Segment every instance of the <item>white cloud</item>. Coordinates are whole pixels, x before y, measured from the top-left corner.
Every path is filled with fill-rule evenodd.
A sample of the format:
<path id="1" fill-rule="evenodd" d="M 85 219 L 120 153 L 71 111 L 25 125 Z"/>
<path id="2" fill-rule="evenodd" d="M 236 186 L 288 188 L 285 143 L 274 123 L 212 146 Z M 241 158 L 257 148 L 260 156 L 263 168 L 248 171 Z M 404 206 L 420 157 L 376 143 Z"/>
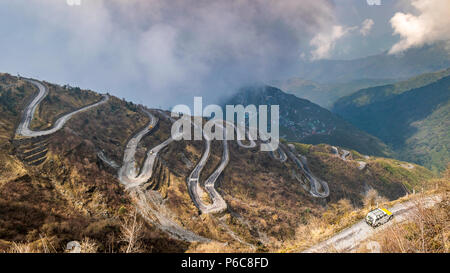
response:
<path id="1" fill-rule="evenodd" d="M 101 90 L 107 90 L 117 95 L 153 105 L 157 104 L 172 105 L 192 99 L 192 94 L 202 95 L 213 100 L 243 84 L 264 81 L 293 71 L 300 60 L 299 52 L 306 48 L 311 37 L 329 26 L 335 20 L 333 0 L 239 0 L 235 1 L 223 0 L 105 0 L 81 1 L 81 6 L 69 6 L 63 0 L 15 0 L 11 1 L 0 1 L 0 51 L 4 53 L 0 65 L 0 70 L 44 78 L 50 81 L 67 82 Z"/>
<path id="2" fill-rule="evenodd" d="M 366 36 L 370 33 L 372 28 L 374 24 L 374 21 L 371 19 L 367 19 L 365 20 L 364 20 L 360 29 L 360 31 L 361 35 Z"/>
<path id="3" fill-rule="evenodd" d="M 320 32 L 313 37 L 310 42 L 310 46 L 314 48 L 310 53 L 310 59 L 313 61 L 331 57 L 330 56 L 335 48 L 338 41 L 348 35 L 358 33 L 364 36 L 369 35 L 375 22 L 371 19 L 367 19 L 362 22 L 361 27 L 357 26 L 348 27 L 339 25 L 335 25 L 325 31 Z"/>
<path id="4" fill-rule="evenodd" d="M 393 54 L 398 53 L 413 47 L 417 47 L 443 40 L 450 40 L 450 33 L 449 29 L 450 23 L 450 0 L 411 0 L 411 5 L 417 10 L 418 14 L 397 12 L 390 20 L 394 33 L 400 35 L 401 39 L 391 48 L 389 53 Z"/>
<path id="5" fill-rule="evenodd" d="M 314 36 L 310 42 L 310 46 L 314 48 L 311 52 L 311 60 L 317 60 L 326 58 L 330 57 L 331 53 L 335 46 L 338 40 L 342 38 L 349 33 L 358 28 L 356 27 L 346 27 L 338 25 L 334 25 L 332 28 L 325 32 L 321 32 Z"/>

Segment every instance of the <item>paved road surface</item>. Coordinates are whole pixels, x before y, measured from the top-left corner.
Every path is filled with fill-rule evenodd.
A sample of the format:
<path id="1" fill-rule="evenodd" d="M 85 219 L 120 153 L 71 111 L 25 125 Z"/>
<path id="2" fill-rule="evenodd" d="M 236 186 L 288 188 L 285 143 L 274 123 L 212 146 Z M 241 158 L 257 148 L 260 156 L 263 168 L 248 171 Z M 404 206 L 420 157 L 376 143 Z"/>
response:
<path id="1" fill-rule="evenodd" d="M 237 126 L 230 122 L 226 121 L 224 121 L 227 126 L 229 125 L 234 127 L 235 130 L 237 134 L 237 142 L 240 147 L 250 149 L 256 147 L 257 145 L 250 133 L 250 129 L 247 130 L 247 134 L 249 142 L 249 144 L 243 144 L 242 141 L 246 137 L 242 135 L 245 135 L 246 128 L 243 126 L 237 125 Z"/>
<path id="2" fill-rule="evenodd" d="M 379 227 L 375 228 L 370 226 L 362 220 L 327 240 L 316 245 L 304 251 L 306 253 L 325 252 L 329 251 L 350 252 L 356 250 L 360 244 L 362 242 L 368 239 L 377 232 L 385 229 L 395 223 L 398 223 L 407 220 L 414 210 L 416 204 L 415 201 L 409 201 L 404 203 L 400 203 L 395 205 L 389 209 L 394 215 L 393 220 Z M 442 200 L 440 196 L 431 196 L 423 199 L 421 205 L 425 207 L 430 207 Z"/>
<path id="3" fill-rule="evenodd" d="M 150 180 L 153 174 L 153 168 L 159 153 L 162 150 L 175 140 L 171 137 L 170 137 L 162 143 L 154 147 L 148 151 L 145 160 L 139 173 L 137 172 L 135 155 L 137 147 L 142 138 L 153 130 L 159 121 L 154 115 L 147 111 L 145 111 L 151 120 L 144 129 L 131 138 L 127 144 L 124 154 L 123 164 L 119 171 L 118 176 L 121 183 L 125 185 L 127 189 L 140 186 Z"/>
<path id="4" fill-rule="evenodd" d="M 69 120 L 75 115 L 93 108 L 105 103 L 109 100 L 109 96 L 105 95 L 102 100 L 96 103 L 87 106 L 65 115 L 59 118 L 51 129 L 40 131 L 34 131 L 30 129 L 30 125 L 32 121 L 37 107 L 48 94 L 48 90 L 47 87 L 38 81 L 30 79 L 24 79 L 36 86 L 39 90 L 38 94 L 27 107 L 24 112 L 23 118 L 17 129 L 16 133 L 21 136 L 28 137 L 35 137 L 49 135 L 54 133 L 61 129 L 65 124 Z"/>
<path id="5" fill-rule="evenodd" d="M 226 121 L 218 120 L 216 122 L 216 126 L 220 126 L 224 133 L 223 148 L 223 152 L 221 162 L 217 169 L 209 176 L 205 182 L 205 188 L 212 202 L 210 205 L 204 203 L 200 196 L 201 189 L 200 188 L 199 179 L 201 172 L 205 165 L 209 157 L 212 136 L 210 136 L 204 131 L 205 145 L 205 150 L 200 160 L 188 178 L 188 191 L 196 207 L 204 214 L 213 213 L 219 213 L 224 211 L 227 209 L 227 205 L 225 201 L 215 188 L 215 183 L 220 175 L 229 163 L 229 149 L 227 140 L 227 131 L 225 128 L 224 123 L 233 126 L 237 133 L 238 137 L 238 145 L 244 148 L 251 148 L 256 147 L 256 142 L 249 137 L 250 141 L 250 145 L 245 145 L 239 140 L 242 133 L 241 129 L 239 129 L 233 124 Z"/>
<path id="6" fill-rule="evenodd" d="M 310 194 L 314 197 L 321 198 L 325 198 L 329 196 L 329 188 L 327 182 L 324 181 L 316 177 L 310 170 L 308 166 L 306 157 L 302 156 L 301 160 L 297 158 L 295 154 L 287 148 L 284 147 L 284 145 L 280 144 L 280 148 L 284 150 L 292 161 L 296 164 L 298 168 L 300 168 L 305 175 L 307 179 L 310 183 Z"/>
<path id="7" fill-rule="evenodd" d="M 141 175 L 138 179 L 138 173 L 136 169 L 136 161 L 135 157 L 137 146 L 144 136 L 151 132 L 156 125 L 158 121 L 158 119 L 148 111 L 145 111 L 149 117 L 150 121 L 145 128 L 132 137 L 127 144 L 124 153 L 123 162 L 122 166 L 119 170 L 118 175 L 120 182 L 126 186 L 135 183 L 144 183 L 148 181 L 148 179 L 146 179 L 152 171 L 148 166 L 150 158 L 147 157 L 143 165 L 141 172 L 140 171 Z"/>
<path id="8" fill-rule="evenodd" d="M 285 152 L 280 148 L 276 149 L 278 150 L 272 151 L 270 152 L 273 158 L 274 158 L 279 161 L 283 163 L 286 162 L 288 157 L 287 156 Z"/>
<path id="9" fill-rule="evenodd" d="M 343 149 L 342 152 L 344 153 L 341 155 L 339 155 L 339 151 L 337 147 L 333 146 L 332 147 L 332 153 L 337 156 L 341 158 L 342 160 L 347 161 L 349 160 L 347 158 L 350 154 L 350 152 L 346 150 Z M 357 168 L 362 171 L 363 170 L 364 170 L 367 165 L 367 163 L 363 161 L 356 161 L 358 165 Z M 365 155 L 366 159 L 368 159 L 367 156 L 366 157 Z"/>
<path id="10" fill-rule="evenodd" d="M 350 154 L 350 152 L 346 150 L 342 150 L 343 153 L 341 157 L 342 160 L 347 161 L 347 158 Z"/>
<path id="11" fill-rule="evenodd" d="M 203 130 L 203 135 L 205 139 L 205 150 L 200 160 L 191 173 L 187 178 L 188 190 L 190 196 L 195 206 L 203 213 L 207 213 L 208 209 L 207 210 L 207 205 L 205 205 L 201 199 L 200 194 L 201 191 L 199 183 L 199 179 L 202 171 L 208 160 L 210 155 L 211 143 L 211 138 Z M 195 123 L 191 123 L 195 126 Z"/>
<path id="12" fill-rule="evenodd" d="M 173 141 L 172 137 L 148 151 L 147 156 L 139 173 L 137 172 L 135 155 L 137 147 L 142 138 L 153 130 L 158 122 L 158 120 L 154 115 L 147 111 L 145 111 L 151 120 L 146 127 L 129 140 L 124 153 L 123 164 L 118 173 L 119 179 L 129 192 L 136 202 L 137 208 L 140 213 L 147 222 L 151 223 L 167 233 L 172 237 L 186 241 L 192 242 L 196 241 L 203 242 L 207 242 L 210 240 L 181 227 L 177 222 L 172 219 L 170 210 L 165 207 L 159 193 L 155 191 L 148 191 L 144 192 L 139 186 L 152 178 L 154 164 L 159 152 Z M 160 113 L 167 117 L 162 111 Z M 169 118 L 173 123 L 173 119 Z"/>
<path id="13" fill-rule="evenodd" d="M 216 191 L 215 187 L 215 183 L 218 178 L 227 166 L 229 162 L 229 154 L 228 143 L 225 136 L 225 140 L 223 142 L 223 150 L 222 159 L 220 165 L 206 181 L 205 183 L 205 187 L 213 203 L 212 205 L 207 206 L 206 210 L 202 213 L 217 213 L 225 211 L 227 209 L 227 205 L 225 201 L 220 194 Z M 226 131 L 225 134 L 226 136 Z"/>

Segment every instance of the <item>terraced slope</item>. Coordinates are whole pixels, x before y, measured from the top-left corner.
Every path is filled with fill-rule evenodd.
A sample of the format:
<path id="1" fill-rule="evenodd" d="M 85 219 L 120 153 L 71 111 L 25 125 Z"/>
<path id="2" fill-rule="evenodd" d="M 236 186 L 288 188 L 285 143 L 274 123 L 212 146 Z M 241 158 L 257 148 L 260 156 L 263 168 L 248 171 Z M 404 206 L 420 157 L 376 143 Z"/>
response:
<path id="1" fill-rule="evenodd" d="M 20 119 L 4 127 L 10 135 L 1 136 L 8 141 L 0 146 L 0 198 L 2 218 L 0 222 L 0 238 L 6 242 L 37 241 L 41 235 L 51 238 L 58 250 L 62 250 L 67 242 L 88 237 L 100 245 L 100 251 L 119 249 L 124 244 L 118 239 L 123 211 L 139 210 L 141 219 L 146 223 L 143 236 L 143 251 L 197 251 L 208 249 L 213 246 L 216 251 L 266 251 L 279 249 L 284 241 L 295 238 L 296 228 L 308 222 L 310 216 L 320 217 L 326 210 L 326 205 L 335 204 L 344 198 L 356 206 L 360 206 L 368 188 L 373 188 L 388 199 L 394 199 L 422 185 L 432 174 L 419 166 L 404 168 L 402 162 L 374 157 L 367 158 L 352 150 L 346 161 L 335 155 L 331 146 L 287 143 L 274 153 L 261 152 L 258 146 L 234 141 L 227 142 L 212 140 L 208 159 L 202 171 L 198 186 L 205 192 L 214 189 L 226 204 L 226 209 L 213 213 L 202 213 L 195 205 L 189 193 L 187 179 L 201 160 L 205 150 L 205 141 L 171 141 L 155 154 L 155 148 L 169 139 L 173 120 L 160 110 L 151 110 L 111 96 L 107 102 L 91 110 L 75 115 L 45 143 L 47 160 L 38 166 L 24 164 L 15 151 L 13 137 Z M 152 119 L 145 111 L 149 112 L 159 120 L 151 132 L 144 134 L 136 146 L 135 160 L 136 170 L 141 169 L 154 154 L 154 163 L 143 172 L 137 171 L 133 174 L 151 173 L 147 181 L 128 187 L 121 182 L 118 167 L 123 164 L 129 142 L 150 124 Z M 13 106 L 20 113 L 30 101 L 19 92 L 10 94 L 17 102 Z M 24 94 L 36 92 L 34 87 L 8 75 L 9 82 L 25 86 Z M 215 198 L 199 192 L 204 204 L 213 204 Z M 29 144 L 23 153 L 33 152 L 40 142 Z M 13 120 L 14 114 L 6 111 L 0 118 Z M 362 171 L 357 161 L 365 161 L 367 165 Z M 315 197 L 312 193 L 323 193 L 322 199 Z M 302 164 L 303 168 L 291 157 L 291 153 Z M 27 218 L 18 216 L 25 210 Z"/>

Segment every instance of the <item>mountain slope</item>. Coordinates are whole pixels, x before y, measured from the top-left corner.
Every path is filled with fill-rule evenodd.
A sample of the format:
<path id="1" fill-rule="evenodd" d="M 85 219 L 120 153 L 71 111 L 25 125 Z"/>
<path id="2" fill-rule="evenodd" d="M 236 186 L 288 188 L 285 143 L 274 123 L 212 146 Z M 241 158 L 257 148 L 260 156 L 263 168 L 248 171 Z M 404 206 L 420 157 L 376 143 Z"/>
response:
<path id="1" fill-rule="evenodd" d="M 113 98 L 105 105 L 91 112 L 83 113 L 75 117 L 60 131 L 46 139 L 33 138 L 29 139 L 20 139 L 14 135 L 21 118 L 21 112 L 37 93 L 37 88 L 28 82 L 6 74 L 0 74 L 0 123 L 0 212 L 2 216 L 0 220 L 0 251 L 6 250 L 14 242 L 19 243 L 34 242 L 34 245 L 42 245 L 42 238 L 58 252 L 62 252 L 69 241 L 76 240 L 81 242 L 85 238 L 89 238 L 96 243 L 99 252 L 119 251 L 125 244 L 119 239 L 122 219 L 126 211 L 133 211 L 132 200 L 121 185 L 116 182 L 115 174 L 106 171 L 97 156 L 98 149 L 102 149 L 111 154 L 115 153 L 120 157 L 122 147 L 131 133 L 146 123 L 146 116 L 138 112 L 126 102 Z M 54 122 L 55 117 L 80 106 L 89 104 L 100 94 L 86 90 L 72 90 L 56 85 L 45 83 L 49 88 L 49 97 L 41 103 L 46 107 L 36 111 L 32 126 L 42 124 L 46 126 Z M 151 227 L 143 229 L 142 241 L 145 242 L 143 251 L 154 252 L 185 251 L 186 244 L 177 241 Z M 34 145 L 40 149 L 41 143 L 46 149 L 45 161 L 39 165 L 29 164 L 23 154 Z"/>
<path id="2" fill-rule="evenodd" d="M 313 219 L 334 213 L 334 208 L 342 203 L 357 207 L 363 206 L 366 190 L 376 189 L 382 197 L 393 200 L 423 186 L 433 174 L 422 167 L 390 159 L 364 156 L 352 150 L 347 158 L 343 159 L 328 145 L 309 145 L 297 143 L 286 143 L 283 147 L 302 159 L 314 175 L 328 183 L 330 194 L 325 198 L 314 197 L 304 172 L 290 159 L 282 163 L 269 153 L 260 152 L 259 147 L 247 149 L 229 140 L 229 163 L 214 186 L 227 204 L 227 210 L 218 214 L 200 214 L 189 193 L 187 179 L 205 151 L 205 141 L 172 141 L 156 158 L 152 177 L 135 190 L 126 187 L 119 181 L 117 165 L 122 165 L 125 150 L 133 136 L 149 127 L 149 112 L 158 119 L 157 124 L 136 146 L 136 166 L 142 166 L 153 147 L 162 143 L 170 136 L 172 122 L 165 113 L 156 109 L 147 109 L 111 96 L 105 104 L 74 116 L 56 134 L 43 138 L 26 138 L 15 135 L 15 129 L 20 121 L 20 113 L 37 93 L 37 89 L 26 81 L 0 74 L 1 95 L 8 93 L 8 100 L 1 100 L 0 187 L 0 249 L 4 250 L 14 242 L 42 245 L 42 237 L 59 252 L 64 251 L 67 242 L 87 238 L 96 243 L 100 252 L 124 252 L 122 226 L 127 212 L 140 211 L 138 221 L 143 223 L 140 252 L 225 251 L 276 251 L 282 248 L 286 240 L 296 240 L 298 227 L 309 225 Z M 53 123 L 55 118 L 78 107 L 89 104 L 100 95 L 87 89 L 82 97 L 78 91 L 46 83 L 54 99 L 49 100 L 41 111 L 36 111 L 36 122 L 47 125 Z M 222 141 L 212 141 L 210 155 L 200 176 L 200 192 L 206 193 L 205 179 L 210 176 L 220 163 L 224 148 Z M 24 147 L 45 147 L 47 154 L 39 164 L 29 164 L 23 154 L 28 152 Z M 170 232 L 174 225 L 207 239 L 206 241 L 187 241 L 174 238 Z M 212 202 L 207 194 L 200 194 L 205 203 Z"/>
<path id="3" fill-rule="evenodd" d="M 330 109 L 337 100 L 343 97 L 348 96 L 364 88 L 388 84 L 395 82 L 395 80 L 387 79 L 359 79 L 341 83 L 320 83 L 299 78 L 291 78 L 291 79 L 279 81 L 274 81 L 271 85 L 285 91 L 286 92 L 294 95 L 300 98 L 306 99 L 325 108 Z"/>
<path id="4" fill-rule="evenodd" d="M 427 45 L 421 48 L 414 48 L 407 51 L 401 55 L 390 55 L 386 52 L 381 54 L 353 60 L 325 60 L 304 64 L 299 71 L 298 76 L 305 79 L 317 81 L 322 83 L 345 82 L 358 79 L 395 79 L 406 78 L 425 73 L 444 69 L 450 67 L 450 46 L 448 42 L 443 42 L 433 45 Z"/>
<path id="5" fill-rule="evenodd" d="M 280 136 L 286 140 L 314 144 L 325 143 L 350 148 L 365 154 L 378 155 L 389 155 L 389 149 L 378 139 L 358 129 L 329 111 L 307 100 L 301 99 L 293 95 L 287 94 L 279 89 L 269 86 L 245 87 L 226 103 L 233 105 L 239 104 L 246 105 L 252 104 L 257 105 L 280 105 Z"/>
<path id="6" fill-rule="evenodd" d="M 337 113 L 358 127 L 378 137 L 393 147 L 400 159 L 407 159 L 437 170 L 443 170 L 450 158 L 449 146 L 450 142 L 450 75 L 425 86 L 406 91 L 407 87 L 401 89 L 397 86 L 413 86 L 420 82 L 427 83 L 435 79 L 437 75 L 443 75 L 443 71 L 431 77 L 427 77 L 422 81 L 413 81 L 396 85 L 384 86 L 363 90 L 348 98 L 342 100 L 334 106 Z M 448 74 L 450 70 L 446 70 L 444 74 Z"/>
<path id="7" fill-rule="evenodd" d="M 340 113 L 343 112 L 352 112 L 358 108 L 372 103 L 384 101 L 409 90 L 422 87 L 430 84 L 450 75 L 450 68 L 435 72 L 419 75 L 406 80 L 391 84 L 378 86 L 362 89 L 351 95 L 339 99 L 334 105 L 332 111 Z"/>

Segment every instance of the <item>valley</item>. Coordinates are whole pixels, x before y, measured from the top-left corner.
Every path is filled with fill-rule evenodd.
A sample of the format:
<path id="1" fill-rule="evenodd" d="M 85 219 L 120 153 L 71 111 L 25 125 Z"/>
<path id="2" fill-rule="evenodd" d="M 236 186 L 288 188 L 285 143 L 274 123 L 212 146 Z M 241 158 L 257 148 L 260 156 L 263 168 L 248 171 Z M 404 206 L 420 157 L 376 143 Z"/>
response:
<path id="1" fill-rule="evenodd" d="M 299 98 L 291 94 L 287 94 L 275 87 L 261 85 L 257 86 L 244 87 L 236 94 L 227 100 L 226 104 L 235 105 L 280 105 L 280 137 L 288 141 L 316 144 L 325 143 L 332 145 L 340 146 L 356 150 L 364 154 L 382 156 L 390 156 L 392 152 L 389 147 L 377 138 L 364 132 L 338 116 L 327 110 L 319 106 L 304 99 Z"/>
<path id="2" fill-rule="evenodd" d="M 175 141 L 169 136 L 173 120 L 169 117 L 170 113 L 137 105 L 106 95 L 102 98 L 94 93 L 70 113 L 59 110 L 47 131 L 33 131 L 28 127 L 37 119 L 45 121 L 40 104 L 45 98 L 47 84 L 58 91 L 53 96 L 65 95 L 68 91 L 49 84 L 25 80 L 2 73 L 1 83 L 6 82 L 15 102 L 6 111 L 2 103 L 4 131 L 1 138 L 8 140 L 1 145 L 2 173 L 18 173 L 15 177 L 1 176 L 0 199 L 3 205 L 5 220 L 0 222 L 0 234 L 5 246 L 14 241 L 35 241 L 45 234 L 58 250 L 68 241 L 88 237 L 97 243 L 102 251 L 119 250 L 124 244 L 110 236 L 120 236 L 120 223 L 127 212 L 137 211 L 145 226 L 141 241 L 146 242 L 145 251 L 200 251 L 213 248 L 217 251 L 276 251 L 282 249 L 282 241 L 294 240 L 298 228 L 323 215 L 334 204 L 345 198 L 355 207 L 362 206 L 365 193 L 373 188 L 382 196 L 392 201 L 419 187 L 434 175 L 422 167 L 404 168 L 405 163 L 390 159 L 362 155 L 353 150 L 343 150 L 342 156 L 335 157 L 335 147 L 326 144 L 314 145 L 283 141 L 278 151 L 273 153 L 259 151 L 257 142 L 244 143 L 240 141 Z M 24 210 L 24 206 L 29 207 L 39 220 L 34 220 L 32 225 L 22 224 L 23 228 L 17 230 L 6 224 L 12 221 L 15 212 Z M 22 159 L 19 155 L 25 142 L 35 147 L 36 160 L 30 162 Z M 35 188 L 36 197 L 25 197 L 17 186 Z M 23 110 L 26 122 L 16 119 L 17 132 L 10 116 Z M 22 197 L 28 200 L 26 204 L 20 202 Z M 49 196 L 42 200 L 38 195 Z M 361 169 L 360 161 L 366 165 Z"/>
<path id="3" fill-rule="evenodd" d="M 449 150 L 449 144 L 450 127 L 449 121 L 450 84 L 449 69 L 425 74 L 391 85 L 379 86 L 361 90 L 350 96 L 340 99 L 335 105 L 333 111 L 341 116 L 359 128 L 379 138 L 391 147 L 394 152 L 393 156 L 399 159 L 418 163 L 436 172 L 440 172 L 446 169 L 450 157 Z"/>

